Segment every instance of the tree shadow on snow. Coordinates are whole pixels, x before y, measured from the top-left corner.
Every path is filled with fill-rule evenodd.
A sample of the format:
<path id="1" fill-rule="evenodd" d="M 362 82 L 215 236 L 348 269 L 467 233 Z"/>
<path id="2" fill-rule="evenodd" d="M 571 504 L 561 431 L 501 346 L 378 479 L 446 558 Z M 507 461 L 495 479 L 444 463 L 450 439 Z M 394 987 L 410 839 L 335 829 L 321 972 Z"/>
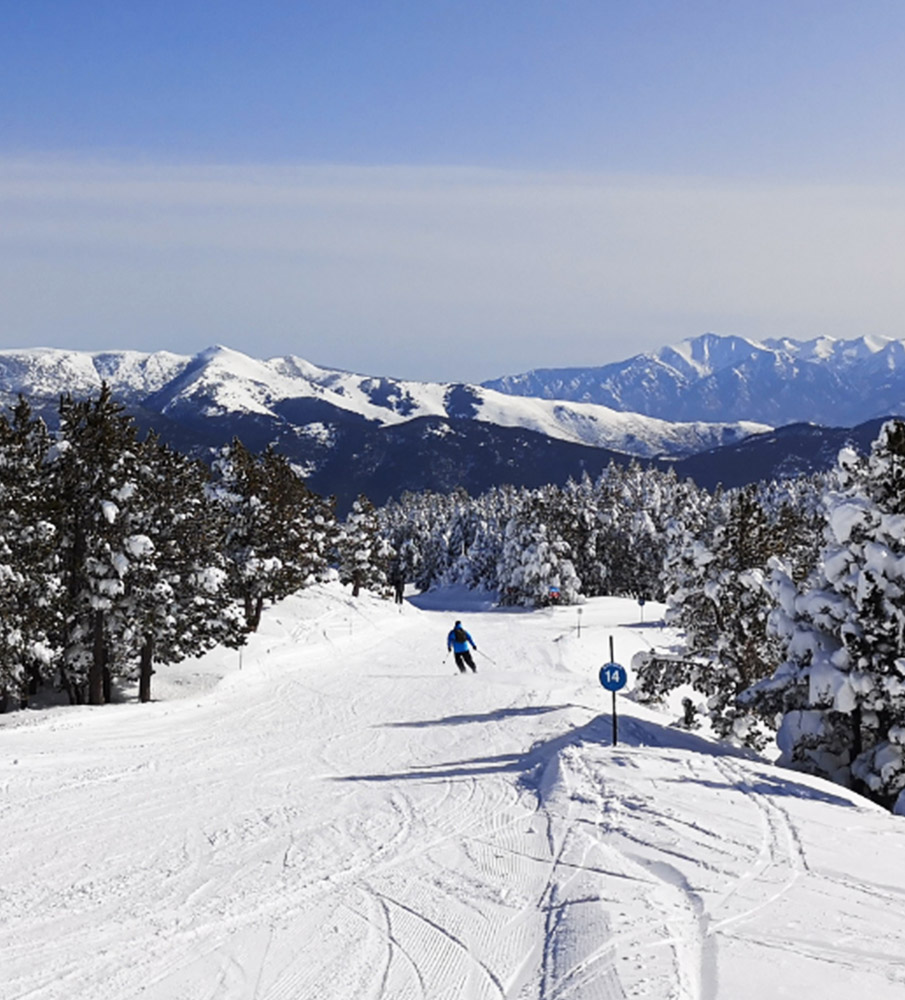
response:
<path id="1" fill-rule="evenodd" d="M 858 804 L 851 800 L 793 780 L 771 774 L 752 775 L 750 780 L 722 781 L 685 776 L 673 779 L 662 779 L 676 783 L 685 783 L 692 782 L 703 787 L 716 790 L 737 789 L 746 794 L 770 796 L 771 797 L 781 796 L 821 802 L 833 805 L 857 808 Z M 873 805 L 866 800 L 864 806 Z"/>
<path id="2" fill-rule="evenodd" d="M 852 800 L 794 779 L 795 771 L 783 769 L 766 761 L 753 750 L 711 740 L 686 730 L 629 717 L 619 719 L 618 728 L 620 743 L 628 746 L 689 751 L 712 757 L 733 757 L 764 768 L 756 773 L 752 772 L 747 779 L 741 774 L 736 782 L 729 779 L 723 782 L 686 774 L 670 780 L 676 783 L 693 782 L 707 788 L 737 789 L 750 794 L 779 795 L 812 800 L 848 807 L 857 807 Z M 606 721 L 610 734 L 610 743 L 612 734 L 611 721 L 607 717 Z M 823 783 L 831 787 L 830 782 Z"/>
<path id="3" fill-rule="evenodd" d="M 343 776 L 333 779 L 337 781 L 359 781 L 390 782 L 410 780 L 426 780 L 433 781 L 472 778 L 477 775 L 499 773 L 520 773 L 524 782 L 534 788 L 544 767 L 559 752 L 566 747 L 581 744 L 611 742 L 611 731 L 609 718 L 597 717 L 585 725 L 553 738 L 535 743 L 526 752 L 480 756 L 410 768 L 404 771 Z M 421 728 L 439 725 L 457 725 L 471 722 L 480 723 L 515 716 L 537 715 L 577 706 L 569 705 L 503 709 L 481 714 L 453 716 L 435 720 L 386 724 L 386 728 Z"/>
<path id="4" fill-rule="evenodd" d="M 499 597 L 497 593 L 470 590 L 463 587 L 451 587 L 409 595 L 406 599 L 410 604 L 421 610 L 447 613 L 451 616 L 468 614 L 472 615 L 489 612 L 519 614 L 530 613 L 533 609 L 520 606 L 502 606 L 498 603 Z"/>
<path id="5" fill-rule="evenodd" d="M 548 706 L 531 706 L 516 708 L 509 708 L 494 710 L 484 713 L 467 714 L 443 717 L 439 719 L 418 721 L 385 723 L 382 728 L 428 728 L 436 726 L 457 725 L 495 721 L 513 717 L 535 716 L 567 709 L 574 706 L 567 704 Z"/>
<path id="6" fill-rule="evenodd" d="M 850 799 L 796 780 L 790 770 L 787 777 L 752 751 L 716 742 L 685 730 L 631 717 L 620 717 L 618 721 L 619 747 L 689 752 L 711 757 L 732 757 L 763 768 L 722 782 L 687 774 L 669 780 L 679 783 L 693 782 L 709 788 L 736 789 L 746 794 L 793 797 L 853 808 L 858 804 Z M 371 782 L 434 781 L 469 779 L 486 774 L 514 773 L 526 787 L 536 788 L 546 766 L 559 752 L 569 746 L 592 745 L 603 748 L 612 748 L 612 720 L 609 714 L 601 714 L 586 724 L 554 738 L 537 742 L 525 752 L 488 755 L 413 767 L 403 771 L 342 776 L 332 779 L 339 782 L 367 781 Z M 386 728 L 417 728 L 487 722 L 508 717 L 537 715 L 573 707 L 569 705 L 505 709 L 479 714 L 452 716 L 434 720 L 387 724 Z M 617 766 L 639 765 L 642 761 L 614 756 L 611 762 Z"/>

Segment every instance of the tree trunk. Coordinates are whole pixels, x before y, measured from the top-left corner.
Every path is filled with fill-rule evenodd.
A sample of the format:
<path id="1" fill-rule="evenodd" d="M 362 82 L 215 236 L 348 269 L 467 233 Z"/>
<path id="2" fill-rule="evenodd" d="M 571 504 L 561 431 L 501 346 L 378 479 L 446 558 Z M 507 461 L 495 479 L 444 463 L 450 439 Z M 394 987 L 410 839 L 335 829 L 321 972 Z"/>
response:
<path id="1" fill-rule="evenodd" d="M 71 707 L 77 704 L 75 688 L 69 676 L 65 666 L 60 666 L 60 688 L 66 693 Z"/>
<path id="2" fill-rule="evenodd" d="M 862 709 L 859 703 L 853 709 L 851 714 L 852 726 L 852 739 L 851 758 L 853 762 L 863 751 L 862 716 Z"/>
<path id="3" fill-rule="evenodd" d="M 141 703 L 148 703 L 151 699 L 151 678 L 154 672 L 152 667 L 153 657 L 153 636 L 147 635 L 144 643 L 141 649 L 140 658 L 139 699 Z"/>
<path id="4" fill-rule="evenodd" d="M 88 702 L 92 705 L 104 705 L 104 612 L 95 610 L 93 617 L 93 628 L 94 632 L 93 655 L 88 677 Z"/>
<path id="5" fill-rule="evenodd" d="M 249 632 L 255 632 L 260 624 L 264 600 L 263 594 L 255 597 L 248 593 L 244 594 L 244 608 L 246 627 Z"/>

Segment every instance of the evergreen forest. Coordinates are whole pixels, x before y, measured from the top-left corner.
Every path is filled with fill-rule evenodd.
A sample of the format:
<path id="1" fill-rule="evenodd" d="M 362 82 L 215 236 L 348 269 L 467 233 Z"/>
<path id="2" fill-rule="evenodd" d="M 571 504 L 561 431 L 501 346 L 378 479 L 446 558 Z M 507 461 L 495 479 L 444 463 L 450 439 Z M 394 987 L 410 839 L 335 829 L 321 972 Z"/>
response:
<path id="1" fill-rule="evenodd" d="M 118 683 L 136 684 L 140 701 L 151 700 L 154 670 L 221 645 L 239 647 L 258 625 L 263 606 L 319 581 L 337 579 L 356 595 L 363 589 L 387 596 L 401 582 L 421 590 L 456 585 L 488 592 L 501 604 L 533 608 L 609 595 L 665 604 L 665 638 L 632 664 L 636 699 L 676 706 L 676 723 L 758 750 L 778 746 L 779 762 L 848 785 L 891 809 L 905 788 L 905 421 L 888 421 L 867 455 L 843 448 L 833 472 L 710 492 L 660 469 L 611 465 L 599 477 L 533 489 L 498 486 L 475 498 L 463 492 L 404 494 L 378 510 L 362 495 L 341 520 L 331 499 L 313 493 L 287 459 L 272 449 L 253 454 L 237 440 L 205 462 L 177 453 L 150 434 L 143 438 L 106 386 L 95 399 L 61 398 L 59 430 L 52 434 L 21 397 L 0 422 L 0 711 L 27 707 L 43 692 L 55 691 L 77 705 L 109 702 Z"/>

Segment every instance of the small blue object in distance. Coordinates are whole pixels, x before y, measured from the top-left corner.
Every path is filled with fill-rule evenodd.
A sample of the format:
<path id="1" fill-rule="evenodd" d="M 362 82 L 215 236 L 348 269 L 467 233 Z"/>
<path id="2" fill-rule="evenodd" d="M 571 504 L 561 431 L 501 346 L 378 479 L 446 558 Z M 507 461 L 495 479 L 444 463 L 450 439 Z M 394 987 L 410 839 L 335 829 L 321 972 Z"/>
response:
<path id="1" fill-rule="evenodd" d="M 627 675 L 625 670 L 620 664 L 610 662 L 605 664 L 600 668 L 599 677 L 601 685 L 606 689 L 612 691 L 617 691 L 621 689 L 626 685 L 627 679 Z"/>

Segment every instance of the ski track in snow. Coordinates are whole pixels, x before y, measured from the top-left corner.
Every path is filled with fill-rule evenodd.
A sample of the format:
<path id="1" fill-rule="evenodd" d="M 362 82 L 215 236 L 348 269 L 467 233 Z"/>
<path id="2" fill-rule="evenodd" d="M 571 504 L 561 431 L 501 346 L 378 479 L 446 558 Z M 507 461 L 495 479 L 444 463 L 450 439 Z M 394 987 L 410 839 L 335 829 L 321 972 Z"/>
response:
<path id="1" fill-rule="evenodd" d="M 865 991 L 874 1000 L 905 996 L 905 878 L 894 863 L 905 845 L 903 822 L 838 788 L 665 726 L 663 717 L 620 698 L 620 747 L 610 747 L 609 702 L 596 680 L 612 634 L 621 662 L 659 637 L 655 624 L 639 627 L 634 602 L 602 599 L 585 605 L 579 639 L 572 608 L 526 614 L 462 607 L 446 613 L 350 597 L 328 586 L 267 611 L 261 630 L 242 654 L 216 652 L 184 671 L 157 703 L 19 713 L 0 720 L 0 839 L 5 846 L 0 891 L 0 1000 L 654 1000 L 736 1000 L 812 996 L 834 1000 Z M 482 653 L 477 676 L 459 676 L 444 650 L 452 617 L 466 617 Z"/>

